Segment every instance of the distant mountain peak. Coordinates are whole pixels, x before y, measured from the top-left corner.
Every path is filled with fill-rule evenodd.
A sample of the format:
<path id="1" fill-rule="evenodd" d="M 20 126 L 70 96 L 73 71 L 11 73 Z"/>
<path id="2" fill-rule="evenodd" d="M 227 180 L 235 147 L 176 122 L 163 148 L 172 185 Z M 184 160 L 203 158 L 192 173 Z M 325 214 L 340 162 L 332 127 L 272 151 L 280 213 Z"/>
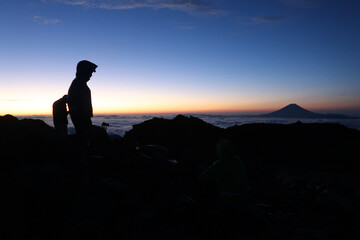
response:
<path id="1" fill-rule="evenodd" d="M 262 117 L 266 117 L 283 118 L 315 118 L 320 117 L 320 114 L 315 113 L 307 110 L 301 107 L 295 103 L 292 103 L 284 107 L 279 110 L 267 114 L 263 114 Z"/>
<path id="2" fill-rule="evenodd" d="M 279 110 L 267 114 L 263 114 L 259 116 L 261 117 L 280 118 L 334 118 L 351 118 L 351 117 L 343 115 L 337 114 L 325 114 L 315 113 L 305 109 L 301 107 L 295 103 L 292 103 L 284 107 Z"/>
<path id="3" fill-rule="evenodd" d="M 301 107 L 295 103 L 292 103 L 288 105 L 277 111 L 293 111 L 293 112 L 297 111 L 301 111 L 312 112 Z"/>
<path id="4" fill-rule="evenodd" d="M 292 103 L 288 105 L 281 109 L 290 108 L 297 108 L 304 109 L 295 103 Z"/>
<path id="5" fill-rule="evenodd" d="M 318 117 L 318 114 L 307 110 L 294 103 L 292 103 L 279 110 L 272 113 L 269 113 L 277 117 L 296 118 L 309 118 Z"/>
<path id="6" fill-rule="evenodd" d="M 303 108 L 299 106 L 299 105 L 295 103 L 292 103 L 286 106 L 290 107 L 294 107 L 301 108 L 303 109 Z"/>

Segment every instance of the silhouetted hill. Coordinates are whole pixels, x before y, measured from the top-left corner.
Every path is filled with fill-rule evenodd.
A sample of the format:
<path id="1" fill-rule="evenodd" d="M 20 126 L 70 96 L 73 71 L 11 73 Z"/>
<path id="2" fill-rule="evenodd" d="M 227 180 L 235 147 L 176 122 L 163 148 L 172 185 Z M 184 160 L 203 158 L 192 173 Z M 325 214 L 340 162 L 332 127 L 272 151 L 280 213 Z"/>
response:
<path id="1" fill-rule="evenodd" d="M 104 129 L 93 126 L 91 143 L 88 153 L 84 155 L 72 134 L 65 138 L 57 135 L 53 128 L 40 120 L 28 119 L 20 120 L 10 115 L 0 116 L 0 148 L 2 165 L 0 169 L 1 204 L 0 233 L 3 239 L 150 239 L 168 239 L 174 236 L 180 239 L 360 239 L 359 221 L 360 177 L 360 131 L 334 123 L 246 124 L 223 129 L 212 125 L 198 118 L 179 115 L 173 119 L 154 118 L 136 125 L 122 137 L 108 137 Z M 248 188 L 244 193 L 245 201 L 227 193 L 217 192 L 215 182 L 208 181 L 209 195 L 203 195 L 199 189 L 199 177 L 217 158 L 215 149 L 217 141 L 224 137 L 233 141 L 246 169 Z"/>
<path id="2" fill-rule="evenodd" d="M 323 114 L 312 112 L 301 107 L 294 103 L 290 104 L 283 108 L 279 110 L 266 114 L 258 115 L 258 117 L 271 118 L 297 118 L 328 119 L 355 119 L 355 117 L 345 116 L 347 115 L 329 113 L 327 114 Z"/>

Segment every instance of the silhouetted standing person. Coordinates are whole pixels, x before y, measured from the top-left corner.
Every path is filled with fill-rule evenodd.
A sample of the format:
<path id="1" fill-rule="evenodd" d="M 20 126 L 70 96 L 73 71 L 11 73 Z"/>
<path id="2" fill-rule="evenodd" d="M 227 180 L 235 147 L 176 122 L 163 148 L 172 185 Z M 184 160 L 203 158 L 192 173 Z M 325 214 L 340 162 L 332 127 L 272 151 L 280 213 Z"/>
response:
<path id="1" fill-rule="evenodd" d="M 79 143 L 85 148 L 89 147 L 90 139 L 90 135 L 92 124 L 91 117 L 93 117 L 93 112 L 91 98 L 91 92 L 87 84 L 91 77 L 93 72 L 96 72 L 97 65 L 93 63 L 86 60 L 82 60 L 77 65 L 76 74 L 76 78 L 73 80 L 68 92 L 68 104 L 70 116 L 75 128 Z"/>
<path id="2" fill-rule="evenodd" d="M 67 102 L 67 95 L 64 95 L 64 96 L 53 103 L 53 120 L 55 131 L 62 135 L 66 136 L 68 131 L 67 127 L 68 123 L 67 114 L 68 116 L 68 111 L 66 106 Z"/>

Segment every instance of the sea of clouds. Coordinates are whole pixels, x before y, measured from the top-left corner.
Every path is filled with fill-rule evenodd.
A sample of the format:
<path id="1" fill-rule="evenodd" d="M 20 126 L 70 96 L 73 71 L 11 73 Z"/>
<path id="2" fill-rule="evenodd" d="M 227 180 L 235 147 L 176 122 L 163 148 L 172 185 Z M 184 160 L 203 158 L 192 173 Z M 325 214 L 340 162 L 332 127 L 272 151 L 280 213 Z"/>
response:
<path id="1" fill-rule="evenodd" d="M 223 128 L 227 128 L 232 126 L 253 123 L 266 123 L 289 124 L 299 121 L 306 123 L 339 123 L 351 128 L 360 130 L 360 119 L 296 119 L 274 118 L 263 118 L 253 117 L 235 114 L 183 114 L 186 116 L 192 116 L 197 117 L 213 125 Z M 171 119 L 177 116 L 173 114 L 161 115 L 150 115 L 132 114 L 130 115 L 95 115 L 92 120 L 94 125 L 100 126 L 104 122 L 110 124 L 106 131 L 110 134 L 115 134 L 123 136 L 125 132 L 131 130 L 133 125 L 137 124 L 156 117 Z M 33 115 L 35 116 L 19 117 L 21 119 L 25 118 L 38 119 L 42 120 L 49 125 L 53 127 L 52 116 L 40 115 Z M 74 129 L 69 116 L 69 133 L 75 133 Z"/>

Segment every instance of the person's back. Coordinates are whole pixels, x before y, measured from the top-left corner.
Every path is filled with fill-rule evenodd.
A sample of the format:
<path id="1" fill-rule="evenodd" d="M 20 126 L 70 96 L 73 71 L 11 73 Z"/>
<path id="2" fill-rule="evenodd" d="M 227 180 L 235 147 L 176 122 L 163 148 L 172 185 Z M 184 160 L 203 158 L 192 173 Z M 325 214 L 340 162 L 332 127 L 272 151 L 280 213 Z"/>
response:
<path id="1" fill-rule="evenodd" d="M 91 92 L 85 81 L 81 79 L 77 78 L 75 78 L 72 83 L 69 89 L 68 94 L 68 103 L 70 115 L 73 117 L 92 117 L 93 115 L 92 105 L 91 100 Z"/>

